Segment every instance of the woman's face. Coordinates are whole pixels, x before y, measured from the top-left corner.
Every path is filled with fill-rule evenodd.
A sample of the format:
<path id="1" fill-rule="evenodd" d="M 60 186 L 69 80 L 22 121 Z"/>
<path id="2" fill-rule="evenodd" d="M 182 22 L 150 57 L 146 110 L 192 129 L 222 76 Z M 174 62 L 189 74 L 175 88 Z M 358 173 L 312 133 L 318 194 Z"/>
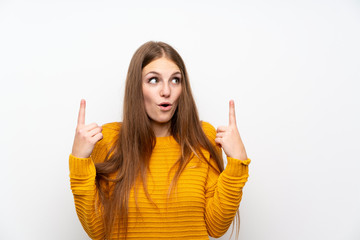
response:
<path id="1" fill-rule="evenodd" d="M 151 62 L 142 69 L 142 87 L 146 112 L 150 119 L 151 119 L 152 125 L 160 126 L 164 125 L 167 126 L 173 116 L 178 104 L 178 100 L 182 91 L 181 78 L 181 74 L 180 70 L 176 64 L 167 58 L 162 57 Z"/>

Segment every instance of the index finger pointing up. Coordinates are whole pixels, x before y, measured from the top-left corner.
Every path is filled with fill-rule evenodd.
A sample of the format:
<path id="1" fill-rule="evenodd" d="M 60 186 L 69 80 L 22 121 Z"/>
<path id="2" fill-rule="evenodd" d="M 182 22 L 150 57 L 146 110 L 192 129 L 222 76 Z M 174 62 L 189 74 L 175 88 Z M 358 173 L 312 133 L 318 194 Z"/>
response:
<path id="1" fill-rule="evenodd" d="M 81 99 L 80 107 L 79 111 L 78 120 L 78 125 L 85 125 L 85 113 L 86 101 L 83 99 Z"/>
<path id="2" fill-rule="evenodd" d="M 236 125 L 235 107 L 234 100 L 230 100 L 229 103 L 229 125 Z"/>

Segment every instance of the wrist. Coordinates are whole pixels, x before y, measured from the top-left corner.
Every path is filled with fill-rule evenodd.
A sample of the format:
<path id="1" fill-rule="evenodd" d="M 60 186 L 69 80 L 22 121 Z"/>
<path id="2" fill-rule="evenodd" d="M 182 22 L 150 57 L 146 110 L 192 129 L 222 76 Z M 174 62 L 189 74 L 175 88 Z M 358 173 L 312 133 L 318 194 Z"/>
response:
<path id="1" fill-rule="evenodd" d="M 78 153 L 76 152 L 72 152 L 71 155 L 77 158 L 89 158 L 90 156 L 91 155 Z"/>
<path id="2" fill-rule="evenodd" d="M 240 160 L 247 160 L 248 158 L 245 148 L 243 148 L 240 152 L 230 156 L 227 157 L 229 157 Z"/>

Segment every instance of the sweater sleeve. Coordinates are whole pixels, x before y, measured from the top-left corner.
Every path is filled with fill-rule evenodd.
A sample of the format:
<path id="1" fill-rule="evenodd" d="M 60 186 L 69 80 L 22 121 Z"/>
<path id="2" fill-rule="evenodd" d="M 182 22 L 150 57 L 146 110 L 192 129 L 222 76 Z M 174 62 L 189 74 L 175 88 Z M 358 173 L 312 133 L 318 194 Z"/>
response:
<path id="1" fill-rule="evenodd" d="M 84 229 L 88 235 L 92 239 L 104 239 L 104 229 L 103 225 L 101 212 L 97 209 L 95 204 L 95 200 L 97 196 L 96 191 L 96 187 L 95 182 L 96 172 L 94 163 L 91 157 L 89 158 L 77 158 L 70 154 L 69 158 L 70 178 L 70 182 L 71 188 L 74 198 L 75 206 L 78 217 Z"/>
<path id="2" fill-rule="evenodd" d="M 248 166 L 250 162 L 250 159 L 244 160 L 240 160 L 228 157 L 227 160 L 227 165 L 224 171 L 219 174 L 219 170 L 214 160 L 210 157 L 208 176 L 206 186 L 206 201 L 205 220 L 208 232 L 211 237 L 220 237 L 227 231 L 235 216 L 239 206 L 242 196 L 242 190 L 248 178 Z M 206 133 L 210 140 L 213 144 L 216 133 L 215 130 L 211 125 Z M 222 151 L 219 147 L 217 151 Z"/>
<path id="3" fill-rule="evenodd" d="M 96 144 L 90 158 L 78 158 L 70 154 L 69 159 L 70 180 L 70 184 L 74 199 L 75 206 L 78 217 L 85 231 L 91 239 L 105 239 L 105 234 L 101 210 L 98 207 L 97 202 L 98 198 L 95 180 L 96 174 L 95 162 L 103 162 L 112 144 L 117 131 L 116 127 L 117 127 L 116 123 L 111 123 L 103 126 L 103 139 Z"/>

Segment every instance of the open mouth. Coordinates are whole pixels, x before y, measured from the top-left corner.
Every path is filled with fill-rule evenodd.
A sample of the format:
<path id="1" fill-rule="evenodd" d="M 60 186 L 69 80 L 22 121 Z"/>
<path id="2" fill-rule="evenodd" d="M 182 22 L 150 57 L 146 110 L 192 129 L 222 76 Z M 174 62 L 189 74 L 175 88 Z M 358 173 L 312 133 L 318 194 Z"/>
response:
<path id="1" fill-rule="evenodd" d="M 166 111 L 171 109 L 172 108 L 172 104 L 167 102 L 165 102 L 158 105 L 159 106 L 161 110 L 165 110 Z"/>

